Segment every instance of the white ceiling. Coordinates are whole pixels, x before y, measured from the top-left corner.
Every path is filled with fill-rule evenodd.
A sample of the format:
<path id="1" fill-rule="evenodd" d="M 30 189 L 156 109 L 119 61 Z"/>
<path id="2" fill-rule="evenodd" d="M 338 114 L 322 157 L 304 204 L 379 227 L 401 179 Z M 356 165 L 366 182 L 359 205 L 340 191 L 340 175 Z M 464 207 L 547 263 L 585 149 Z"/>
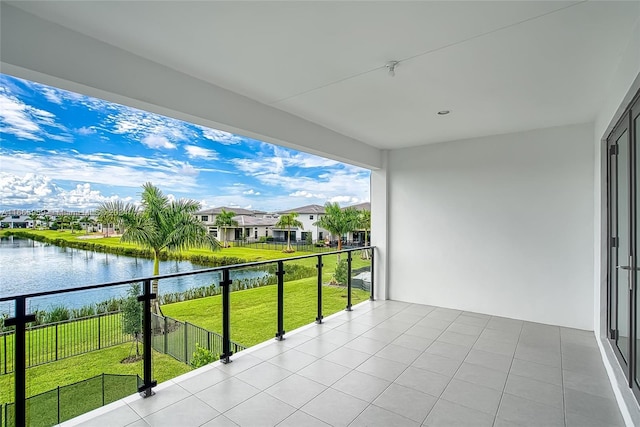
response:
<path id="1" fill-rule="evenodd" d="M 379 148 L 396 148 L 594 120 L 606 92 L 607 85 L 640 13 L 640 1 L 564 2 L 519 1 L 507 2 L 213 2 L 35 1 L 9 3 L 27 12 L 197 78 L 225 88 Z M 392 59 L 400 61 L 394 78 L 388 76 L 384 64 Z M 437 116 L 438 110 L 452 110 L 448 116 Z"/>

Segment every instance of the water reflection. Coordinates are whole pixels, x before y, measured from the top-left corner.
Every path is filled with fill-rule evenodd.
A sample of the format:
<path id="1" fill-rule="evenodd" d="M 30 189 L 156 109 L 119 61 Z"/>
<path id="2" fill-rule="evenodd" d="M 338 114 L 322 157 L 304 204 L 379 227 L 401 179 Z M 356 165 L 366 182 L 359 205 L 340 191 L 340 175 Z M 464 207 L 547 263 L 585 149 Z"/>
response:
<path id="1" fill-rule="evenodd" d="M 153 270 L 153 260 L 99 253 L 70 248 L 64 248 L 30 240 L 3 236 L 0 240 L 0 296 L 6 296 L 91 285 L 105 282 L 125 280 L 152 275 Z M 30 300 L 28 308 L 46 310 L 59 304 L 71 308 L 77 308 L 112 298 L 119 298 L 126 295 L 127 286 L 49 296 Z M 189 289 L 213 285 L 218 286 L 221 279 L 219 272 L 204 275 L 190 276 L 161 280 L 159 286 L 159 294 L 183 292 Z M 191 271 L 206 268 L 186 261 L 160 261 L 160 274 Z M 262 278 L 268 273 L 252 270 L 231 273 L 234 280 Z M 0 303 L 0 312 L 5 313 L 12 311 L 13 303 Z"/>

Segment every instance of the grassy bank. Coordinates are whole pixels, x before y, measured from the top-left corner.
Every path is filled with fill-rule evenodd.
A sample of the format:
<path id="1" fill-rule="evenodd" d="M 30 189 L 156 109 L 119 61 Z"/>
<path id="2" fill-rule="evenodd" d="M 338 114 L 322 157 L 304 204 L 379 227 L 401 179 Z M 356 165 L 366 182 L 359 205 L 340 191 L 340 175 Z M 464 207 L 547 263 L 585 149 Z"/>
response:
<path id="1" fill-rule="evenodd" d="M 153 259 L 153 255 L 149 250 L 134 244 L 121 242 L 119 237 L 97 238 L 85 238 L 88 236 L 79 232 L 73 233 L 69 231 L 52 230 L 10 229 L 1 232 L 0 236 L 15 236 L 52 244 L 58 246 L 69 247 L 86 250 L 128 256 Z M 285 258 L 293 255 L 297 256 L 311 254 L 313 252 L 297 252 L 293 254 L 287 254 L 277 250 L 231 247 L 214 251 L 207 249 L 192 249 L 179 252 L 162 252 L 162 260 L 187 260 L 199 264 L 209 266 L 221 266 L 241 263 Z M 90 237 L 102 236 L 100 234 L 89 234 Z"/>
<path id="2" fill-rule="evenodd" d="M 231 339 L 246 346 L 251 346 L 273 338 L 277 328 L 277 286 L 267 286 L 262 288 L 233 292 L 230 297 L 231 309 Z M 290 331 L 301 326 L 314 322 L 317 314 L 317 278 L 308 278 L 284 283 L 284 321 L 285 331 Z M 164 314 L 182 321 L 186 321 L 212 331 L 222 331 L 222 306 L 221 295 L 166 305 L 162 307 Z M 347 293 L 345 287 L 323 286 L 323 316 L 345 309 L 347 302 Z M 352 292 L 352 304 L 368 299 L 369 293 L 355 288 Z"/>
<path id="3" fill-rule="evenodd" d="M 142 376 L 142 361 L 124 364 L 119 362 L 129 355 L 131 344 L 127 343 L 110 348 L 92 352 L 51 363 L 27 369 L 27 396 L 31 396 L 65 385 L 74 383 L 103 373 L 116 374 L 137 374 Z M 189 366 L 179 362 L 169 356 L 153 351 L 153 377 L 159 382 L 168 380 L 191 370 Z M 14 374 L 0 375 L 0 403 L 13 401 Z"/>

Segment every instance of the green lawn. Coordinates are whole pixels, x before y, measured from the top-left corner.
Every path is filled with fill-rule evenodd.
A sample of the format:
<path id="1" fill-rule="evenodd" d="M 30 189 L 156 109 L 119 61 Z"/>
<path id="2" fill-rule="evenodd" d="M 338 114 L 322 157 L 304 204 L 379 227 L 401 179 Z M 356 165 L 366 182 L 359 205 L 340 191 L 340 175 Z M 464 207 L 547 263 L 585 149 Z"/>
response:
<path id="1" fill-rule="evenodd" d="M 25 333 L 26 345 L 26 361 L 27 367 L 50 362 L 122 343 L 131 338 L 122 332 L 121 314 L 108 314 L 97 317 L 87 319 L 70 321 L 49 326 L 38 326 Z M 14 334 L 7 334 L 0 338 L 0 374 L 13 370 L 13 356 Z"/>
<path id="2" fill-rule="evenodd" d="M 230 296 L 231 340 L 247 346 L 252 346 L 274 337 L 277 330 L 277 286 L 267 286 L 260 288 L 233 292 Z M 317 279 L 313 277 L 284 283 L 284 326 L 286 332 L 302 326 L 314 322 L 317 314 Z M 209 330 L 218 332 L 222 332 L 222 302 L 221 295 L 165 305 L 162 308 L 164 314 L 182 321 L 186 321 Z M 344 287 L 323 286 L 323 317 L 344 309 L 347 303 L 347 293 Z M 370 294 L 355 288 L 352 292 L 352 303 L 355 304 L 368 298 Z"/>
<path id="3" fill-rule="evenodd" d="M 32 396 L 65 385 L 74 383 L 103 373 L 114 374 L 137 374 L 142 376 L 142 361 L 126 364 L 119 363 L 129 355 L 131 344 L 127 343 L 106 349 L 96 351 L 27 369 L 27 396 Z M 191 370 L 189 366 L 177 361 L 170 356 L 161 354 L 153 351 L 153 377 L 159 382 L 168 380 Z M 13 401 L 13 374 L 0 375 L 0 403 Z"/>
<path id="4" fill-rule="evenodd" d="M 27 413 L 27 425 L 34 427 L 46 427 L 57 424 L 132 394 L 137 391 L 137 377 L 129 375 L 101 375 L 59 389 L 55 389 L 29 398 L 26 403 Z M 8 419 L 6 423 L 0 425 L 12 426 L 14 422 L 14 409 L 12 405 L 8 410 L 6 415 Z"/>
<path id="5" fill-rule="evenodd" d="M 193 249 L 181 251 L 179 258 L 187 260 L 193 255 L 197 256 L 232 257 L 241 258 L 249 262 L 287 258 L 288 257 L 313 254 L 313 252 L 296 252 L 293 254 L 284 253 L 278 250 L 235 247 L 221 249 L 217 251 L 212 251 L 208 249 Z M 122 248 L 140 249 L 141 247 L 134 244 L 121 242 L 119 237 L 115 237 L 91 239 L 85 239 L 86 235 L 82 232 L 71 233 L 70 231 L 50 230 L 16 229 L 0 231 L 0 235 L 5 235 L 14 232 L 18 232 L 26 236 L 30 235 L 43 237 L 52 240 L 58 239 L 73 243 L 91 243 L 115 249 Z M 101 233 L 94 233 L 89 236 L 101 236 Z"/>

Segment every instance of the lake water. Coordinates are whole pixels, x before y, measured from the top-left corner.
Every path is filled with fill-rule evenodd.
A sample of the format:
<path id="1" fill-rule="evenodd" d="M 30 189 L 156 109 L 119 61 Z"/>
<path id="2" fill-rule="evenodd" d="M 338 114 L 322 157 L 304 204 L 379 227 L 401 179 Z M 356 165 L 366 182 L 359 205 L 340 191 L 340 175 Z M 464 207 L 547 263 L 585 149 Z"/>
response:
<path id="1" fill-rule="evenodd" d="M 153 260 L 137 258 L 60 247 L 30 240 L 3 236 L 0 240 L 0 297 L 90 285 L 106 282 L 118 281 L 151 276 L 153 271 Z M 40 309 L 44 310 L 60 305 L 72 308 L 77 308 L 112 298 L 125 296 L 129 285 L 36 298 L 28 300 L 29 310 Z M 159 286 L 159 293 L 181 292 L 191 288 L 219 284 L 221 272 L 161 280 Z M 186 261 L 161 261 L 160 266 L 160 274 L 192 271 L 205 268 Z M 263 276 L 267 273 L 251 271 L 232 271 L 232 279 L 250 278 Z M 0 303 L 0 313 L 13 313 L 13 302 Z"/>

